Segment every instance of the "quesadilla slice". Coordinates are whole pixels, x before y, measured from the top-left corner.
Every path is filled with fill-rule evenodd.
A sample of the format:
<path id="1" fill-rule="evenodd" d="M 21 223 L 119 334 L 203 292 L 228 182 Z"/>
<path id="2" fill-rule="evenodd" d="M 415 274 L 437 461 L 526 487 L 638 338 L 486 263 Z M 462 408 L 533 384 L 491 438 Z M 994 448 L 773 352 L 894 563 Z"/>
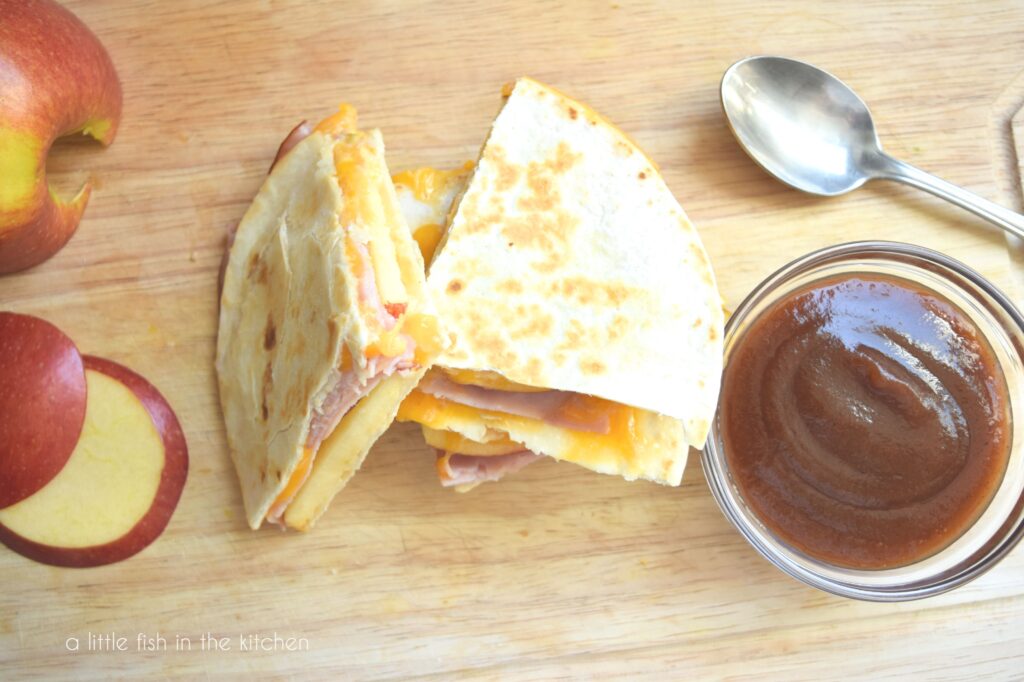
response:
<path id="1" fill-rule="evenodd" d="M 379 130 L 357 131 L 354 110 L 346 106 L 307 135 L 288 136 L 291 147 L 276 163 L 238 227 L 224 275 L 217 354 L 220 396 L 232 458 L 239 475 L 248 524 L 256 530 L 264 521 L 307 531 L 360 466 L 370 447 L 391 423 L 401 401 L 417 383 L 443 344 L 438 322 L 425 296 L 423 259 L 403 219 L 384 158 L 384 146 Z"/>
<path id="2" fill-rule="evenodd" d="M 463 490 L 519 469 L 542 456 L 572 462 L 598 472 L 679 485 L 690 447 L 703 447 L 716 405 L 722 368 L 723 312 L 710 262 L 696 231 L 650 160 L 627 136 L 588 107 L 532 79 L 521 78 L 505 91 L 506 98 L 461 197 L 457 199 L 428 273 L 427 288 L 452 343 L 399 410 L 398 419 L 421 423 L 427 443 L 438 449 L 438 470 L 443 483 Z"/>

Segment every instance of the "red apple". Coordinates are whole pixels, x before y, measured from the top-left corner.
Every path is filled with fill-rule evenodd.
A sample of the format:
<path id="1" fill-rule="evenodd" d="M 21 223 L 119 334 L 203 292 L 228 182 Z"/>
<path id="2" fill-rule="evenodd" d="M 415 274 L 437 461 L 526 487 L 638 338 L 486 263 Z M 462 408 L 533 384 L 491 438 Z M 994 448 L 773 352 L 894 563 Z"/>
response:
<path id="1" fill-rule="evenodd" d="M 15 272 L 39 264 L 57 252 L 74 233 L 90 196 L 91 185 L 87 182 L 72 200 L 64 202 L 51 193 L 47 182 L 45 164 L 51 145 L 59 137 L 75 133 L 90 135 L 105 145 L 113 141 L 121 118 L 122 90 L 114 66 L 99 39 L 73 14 L 52 0 L 0 0 L 0 179 L 0 274 Z"/>
<path id="2" fill-rule="evenodd" d="M 0 509 L 10 506 L 32 495 L 45 486 L 61 471 L 78 442 L 86 410 L 86 383 L 82 359 L 73 341 L 50 323 L 35 317 L 0 311 L 0 483 Z"/>
<path id="3" fill-rule="evenodd" d="M 113 563 L 128 558 L 152 543 L 164 530 L 177 505 L 187 477 L 188 463 L 187 445 L 178 420 L 162 395 L 141 376 L 112 361 L 86 356 L 84 362 L 89 398 L 81 438 L 63 470 L 45 488 L 14 506 L 0 510 L 0 542 L 30 559 L 57 566 L 90 567 Z"/>

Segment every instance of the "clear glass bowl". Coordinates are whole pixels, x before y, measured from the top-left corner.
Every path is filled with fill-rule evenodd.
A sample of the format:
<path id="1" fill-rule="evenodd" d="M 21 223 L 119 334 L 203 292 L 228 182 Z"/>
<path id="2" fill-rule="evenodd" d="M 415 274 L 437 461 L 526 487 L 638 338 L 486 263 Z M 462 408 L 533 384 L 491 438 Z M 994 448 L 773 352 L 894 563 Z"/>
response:
<path id="1" fill-rule="evenodd" d="M 1024 535 L 1024 429 L 1013 428 L 1016 416 L 1024 414 L 1024 318 L 1011 301 L 987 280 L 963 264 L 937 252 L 911 245 L 891 242 L 856 242 L 825 248 L 795 260 L 766 279 L 742 303 L 726 325 L 725 363 L 760 313 L 793 290 L 822 278 L 849 273 L 875 273 L 905 278 L 942 295 L 967 314 L 990 343 L 1007 381 L 1012 447 L 1004 477 L 988 507 L 974 524 L 943 550 L 908 566 L 877 570 L 850 569 L 823 562 L 797 550 L 775 536 L 749 508 L 731 477 L 717 415 L 703 454 L 703 469 L 714 496 L 726 516 L 758 551 L 784 572 L 810 585 L 840 596 L 873 601 L 899 601 L 917 599 L 945 592 L 978 577 L 1005 556 Z"/>

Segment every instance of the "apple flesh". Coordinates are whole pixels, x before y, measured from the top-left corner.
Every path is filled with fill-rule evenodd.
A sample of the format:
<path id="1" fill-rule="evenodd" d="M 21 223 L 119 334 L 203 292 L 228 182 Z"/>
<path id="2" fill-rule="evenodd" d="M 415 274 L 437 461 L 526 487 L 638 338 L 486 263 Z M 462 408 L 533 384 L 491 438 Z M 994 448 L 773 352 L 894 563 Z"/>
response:
<path id="1" fill-rule="evenodd" d="M 53 480 L 34 495 L 0 511 L 0 543 L 33 560 L 57 566 L 88 567 L 113 563 L 130 557 L 152 543 L 165 529 L 179 500 L 187 477 L 188 461 L 187 444 L 177 419 L 163 396 L 143 378 L 119 364 L 86 355 L 84 362 L 88 398 L 82 435 L 66 465 Z"/>
<path id="2" fill-rule="evenodd" d="M 95 35 L 73 14 L 52 0 L 0 0 L 0 179 L 0 274 L 15 272 L 37 265 L 57 252 L 75 232 L 88 201 L 92 186 L 87 182 L 71 201 L 62 201 L 51 192 L 46 179 L 45 163 L 51 146 L 58 137 L 83 132 L 106 145 L 114 140 L 122 113 L 122 89 L 111 59 Z"/>
<path id="3" fill-rule="evenodd" d="M 87 392 L 83 361 L 73 341 L 53 325 L 36 317 L 0 311 L 0 482 L 0 509 L 11 506 L 33 495 L 49 483 L 65 466 L 78 442 L 86 412 Z"/>

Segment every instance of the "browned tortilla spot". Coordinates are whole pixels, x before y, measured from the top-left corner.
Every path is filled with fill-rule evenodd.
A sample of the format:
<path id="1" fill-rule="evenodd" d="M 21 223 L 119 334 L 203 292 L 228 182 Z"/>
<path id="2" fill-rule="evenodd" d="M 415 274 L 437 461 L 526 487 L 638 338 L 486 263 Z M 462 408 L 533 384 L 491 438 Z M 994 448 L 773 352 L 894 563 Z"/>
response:
<path id="1" fill-rule="evenodd" d="M 512 279 L 507 279 L 497 284 L 496 288 L 499 293 L 508 294 L 521 294 L 523 291 L 523 287 L 520 281 Z"/>
<path id="2" fill-rule="evenodd" d="M 487 324 L 480 312 L 474 309 L 469 309 L 471 310 L 466 311 L 466 315 L 469 319 L 471 323 L 474 328 L 480 328 Z"/>
<path id="3" fill-rule="evenodd" d="M 454 294 L 462 290 L 463 286 L 462 282 L 456 279 L 452 279 L 447 286 L 447 291 Z"/>
<path id="4" fill-rule="evenodd" d="M 540 381 L 541 364 L 539 359 L 535 357 L 528 359 L 525 369 L 525 375 L 528 383 L 539 383 Z"/>
<path id="5" fill-rule="evenodd" d="M 528 172 L 527 183 L 532 193 L 531 195 L 522 197 L 518 202 L 518 207 L 525 211 L 551 211 L 560 201 L 559 194 L 553 190 L 551 177 L 539 174 L 536 168 L 531 166 Z"/>
<path id="6" fill-rule="evenodd" d="M 291 350 L 290 352 L 296 356 L 300 356 L 305 353 L 306 345 L 306 339 L 304 335 L 299 334 L 292 337 L 293 339 Z"/>
<path id="7" fill-rule="evenodd" d="M 331 350 L 335 345 L 335 341 L 339 334 L 339 329 L 336 321 L 333 317 L 327 319 L 327 325 L 330 337 L 330 341 L 327 345 L 329 354 L 333 356 L 333 352 Z"/>
<path id="8" fill-rule="evenodd" d="M 551 317 L 543 313 L 539 306 L 531 306 L 532 311 L 520 313 L 528 323 L 523 326 L 514 330 L 510 335 L 513 340 L 519 340 L 530 337 L 545 337 L 549 335 L 553 326 L 554 321 Z"/>
<path id="9" fill-rule="evenodd" d="M 250 279 L 254 279 L 259 283 L 265 285 L 269 282 L 269 271 L 266 262 L 260 259 L 254 255 L 253 259 L 250 263 L 249 276 Z"/>
<path id="10" fill-rule="evenodd" d="M 583 345 L 584 339 L 584 327 L 580 321 L 574 319 L 568 321 L 568 328 L 565 332 L 562 340 L 556 347 L 558 351 L 565 351 L 576 352 L 581 345 Z"/>
<path id="11" fill-rule="evenodd" d="M 479 345 L 487 361 L 494 366 L 506 366 L 512 364 L 517 364 L 517 356 L 511 350 L 507 342 L 497 333 L 489 332 L 482 332 L 478 335 Z"/>
<path id="12" fill-rule="evenodd" d="M 581 160 L 583 154 L 574 153 L 566 142 L 562 141 L 557 147 L 554 157 L 547 160 L 543 164 L 556 174 L 563 173 Z"/>
<path id="13" fill-rule="evenodd" d="M 574 299 L 583 305 L 616 306 L 632 298 L 640 297 L 641 293 L 625 285 L 609 283 L 582 277 L 567 277 L 558 282 L 555 286 L 555 292 L 565 297 Z"/>
<path id="14" fill-rule="evenodd" d="M 518 182 L 520 169 L 507 161 L 504 150 L 500 147 L 495 146 L 491 148 L 489 156 L 489 162 L 493 164 L 497 170 L 497 178 L 496 189 L 499 191 L 508 191 Z"/>
<path id="15" fill-rule="evenodd" d="M 504 208 L 499 204 L 495 204 L 490 212 L 484 213 L 475 213 L 469 208 L 465 213 L 467 224 L 466 233 L 471 234 L 489 232 L 492 225 L 500 224 L 504 219 Z"/>
<path id="16" fill-rule="evenodd" d="M 273 350 L 276 345 L 277 340 L 276 337 L 276 328 L 272 317 L 268 315 L 264 336 L 264 348 L 268 351 Z"/>
<path id="17" fill-rule="evenodd" d="M 704 267 L 706 263 L 706 257 L 703 250 L 699 244 L 695 243 L 691 243 L 690 246 L 691 251 L 698 264 L 700 265 L 702 269 L 706 269 Z"/>
<path id="18" fill-rule="evenodd" d="M 267 421 L 269 415 L 269 411 L 267 405 L 268 396 L 273 383 L 272 368 L 272 363 L 269 361 L 265 368 L 262 381 L 261 394 L 262 398 L 261 405 L 261 414 L 263 421 Z"/>

